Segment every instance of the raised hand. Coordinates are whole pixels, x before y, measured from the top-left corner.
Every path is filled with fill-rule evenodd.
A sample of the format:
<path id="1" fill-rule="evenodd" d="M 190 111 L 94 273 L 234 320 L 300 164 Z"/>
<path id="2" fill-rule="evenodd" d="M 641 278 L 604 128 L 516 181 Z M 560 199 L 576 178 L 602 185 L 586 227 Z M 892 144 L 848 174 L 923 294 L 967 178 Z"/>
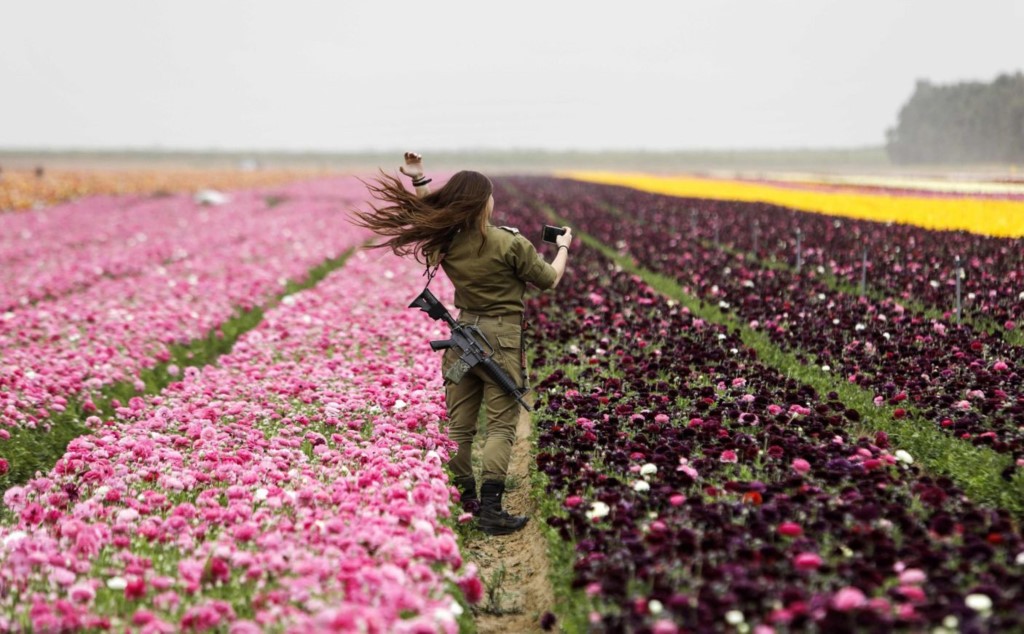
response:
<path id="1" fill-rule="evenodd" d="M 420 154 L 413 152 L 406 152 L 404 155 L 405 164 L 399 167 L 400 171 L 407 176 L 414 179 L 421 178 L 423 175 L 422 157 Z"/>

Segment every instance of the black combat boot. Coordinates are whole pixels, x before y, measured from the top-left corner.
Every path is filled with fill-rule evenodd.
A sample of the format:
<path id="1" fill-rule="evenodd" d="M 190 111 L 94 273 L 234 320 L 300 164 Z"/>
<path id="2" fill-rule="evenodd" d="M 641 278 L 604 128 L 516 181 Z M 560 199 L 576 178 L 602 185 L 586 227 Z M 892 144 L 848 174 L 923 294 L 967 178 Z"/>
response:
<path id="1" fill-rule="evenodd" d="M 455 484 L 460 493 L 460 503 L 464 511 L 477 515 L 480 510 L 480 502 L 477 495 L 475 478 L 472 476 L 459 477 L 454 479 Z"/>
<path id="2" fill-rule="evenodd" d="M 522 529 L 528 521 L 528 517 L 511 515 L 502 509 L 502 498 L 505 488 L 504 482 L 496 481 L 485 481 L 481 487 L 481 507 L 477 522 L 477 527 L 486 534 L 493 535 L 506 535 Z"/>

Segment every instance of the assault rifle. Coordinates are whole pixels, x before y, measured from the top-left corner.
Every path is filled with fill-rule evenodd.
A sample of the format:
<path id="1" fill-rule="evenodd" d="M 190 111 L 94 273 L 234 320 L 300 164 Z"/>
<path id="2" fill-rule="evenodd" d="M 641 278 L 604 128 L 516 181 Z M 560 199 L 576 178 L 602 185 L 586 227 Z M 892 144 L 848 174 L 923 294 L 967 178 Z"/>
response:
<path id="1" fill-rule="evenodd" d="M 408 308 L 418 308 L 425 312 L 434 320 L 443 320 L 451 330 L 451 339 L 430 341 L 430 345 L 433 351 L 451 348 L 456 348 L 463 354 L 445 374 L 445 378 L 453 383 L 459 383 L 466 373 L 479 364 L 494 381 L 528 411 L 533 411 L 523 398 L 529 389 L 518 387 L 510 376 L 493 360 L 494 349 L 477 326 L 458 323 L 444 306 L 426 287 Z M 483 342 L 488 351 L 482 348 L 477 339 Z"/>

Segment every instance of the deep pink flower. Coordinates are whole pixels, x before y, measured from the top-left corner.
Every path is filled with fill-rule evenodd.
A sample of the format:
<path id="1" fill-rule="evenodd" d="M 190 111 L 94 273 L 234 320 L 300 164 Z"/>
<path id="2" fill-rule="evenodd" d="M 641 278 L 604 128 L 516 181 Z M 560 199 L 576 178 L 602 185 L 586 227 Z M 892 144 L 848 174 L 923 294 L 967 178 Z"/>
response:
<path id="1" fill-rule="evenodd" d="M 468 602 L 475 605 L 481 601 L 484 591 L 482 582 L 474 575 L 461 578 L 458 584 Z"/>
<path id="2" fill-rule="evenodd" d="M 792 461 L 791 467 L 798 473 L 803 474 L 809 472 L 811 467 L 810 463 L 806 460 L 801 458 L 797 458 Z"/>

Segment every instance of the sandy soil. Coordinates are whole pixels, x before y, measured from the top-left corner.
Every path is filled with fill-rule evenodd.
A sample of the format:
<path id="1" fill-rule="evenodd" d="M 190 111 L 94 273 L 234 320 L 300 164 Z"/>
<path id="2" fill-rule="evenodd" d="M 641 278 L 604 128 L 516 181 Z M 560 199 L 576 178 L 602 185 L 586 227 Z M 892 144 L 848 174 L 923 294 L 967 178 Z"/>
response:
<path id="1" fill-rule="evenodd" d="M 540 621 L 542 615 L 553 608 L 554 598 L 549 579 L 549 565 L 546 539 L 540 529 L 540 518 L 535 515 L 536 505 L 530 496 L 530 467 L 533 461 L 530 414 L 524 411 L 520 418 L 509 470 L 510 479 L 520 483 L 515 489 L 506 492 L 504 506 L 511 514 L 531 516 L 530 521 L 523 530 L 508 536 L 488 536 L 475 532 L 475 537 L 463 544 L 463 556 L 468 561 L 476 563 L 479 569 L 479 577 L 484 583 L 486 589 L 484 598 L 475 614 L 476 625 L 480 634 L 541 632 Z"/>

